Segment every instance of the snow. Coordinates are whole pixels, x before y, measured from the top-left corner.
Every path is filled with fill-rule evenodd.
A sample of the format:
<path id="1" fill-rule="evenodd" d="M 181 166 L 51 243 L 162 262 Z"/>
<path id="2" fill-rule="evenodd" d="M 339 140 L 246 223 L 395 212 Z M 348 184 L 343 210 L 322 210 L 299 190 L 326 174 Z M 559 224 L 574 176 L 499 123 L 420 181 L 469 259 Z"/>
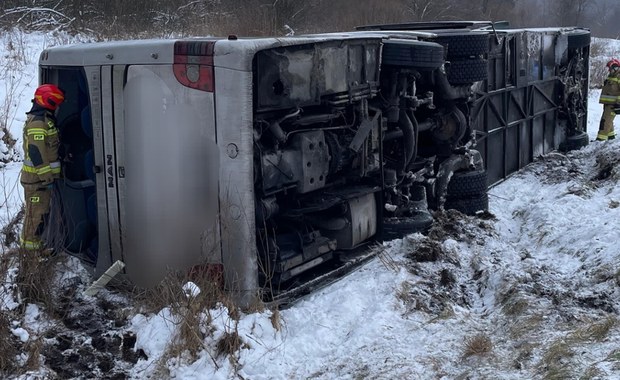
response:
<path id="1" fill-rule="evenodd" d="M 178 339 L 180 322 L 172 306 L 150 313 L 129 309 L 119 334 L 133 333 L 136 339 L 130 350 L 146 354 L 124 372 L 131 379 L 160 378 L 163 365 L 166 377 L 178 379 L 431 379 L 620 378 L 620 334 L 616 317 L 619 311 L 620 211 L 620 139 L 607 142 L 593 142 L 577 152 L 548 154 L 490 190 L 490 216 L 477 218 L 448 213 L 438 216 L 438 229 L 426 236 L 417 234 L 382 244 L 379 256 L 337 282 L 307 296 L 283 310 L 263 310 L 237 316 L 222 303 L 200 314 L 204 345 L 193 360 L 188 354 L 171 357 L 166 353 L 170 343 Z M 10 99 L 9 130 L 18 139 L 36 79 L 36 53 L 50 42 L 44 34 L 6 36 L 2 37 L 0 52 L 4 65 L 11 53 L 7 47 L 9 39 L 23 41 L 24 57 L 19 64 L 23 74 L 11 85 L 4 76 L 0 99 Z M 15 338 L 26 344 L 44 335 L 52 322 L 47 311 L 33 304 L 22 305 L 14 290 L 15 271 L 8 271 L 0 292 L 3 312 L 25 307 L 21 320 L 12 320 L 8 327 Z M 1 169 L 5 200 L 0 208 L 3 226 L 19 210 L 21 190 L 17 183 L 20 164 L 13 162 Z M 588 108 L 588 134 L 594 141 L 602 109 L 597 100 L 601 90 L 590 90 Z M 217 341 L 232 334 L 240 338 L 240 348 L 232 355 L 218 354 Z M 99 298 L 120 305 L 126 297 L 108 289 L 96 297 L 83 300 L 84 305 L 94 305 Z M 73 278 L 87 275 L 74 259 L 68 261 L 61 279 L 70 283 Z M 178 291 L 187 296 L 188 306 L 201 291 L 195 283 L 188 283 Z M 50 373 L 44 366 L 39 372 L 22 375 L 23 380 Z M 109 327 L 96 334 L 118 335 L 120 330 Z M 86 378 L 103 376 L 99 372 L 82 374 Z M 476 351 L 476 341 L 490 344 Z M 600 174 L 608 167 L 608 177 Z M 91 337 L 80 344 L 91 344 Z"/>
<path id="2" fill-rule="evenodd" d="M 26 342 L 29 340 L 30 336 L 28 332 L 25 329 L 21 328 L 16 328 L 11 330 L 12 334 L 16 336 L 20 339 L 20 341 L 25 343 Z"/>
<path id="3" fill-rule="evenodd" d="M 131 321 L 131 328 L 137 335 L 136 349 L 143 349 L 147 356 L 159 355 L 160 356 L 164 353 L 167 343 L 171 341 L 174 336 L 174 329 L 176 317 L 172 314 L 170 309 L 164 309 L 155 315 L 149 317 L 139 314 L 133 317 Z"/>
<path id="4" fill-rule="evenodd" d="M 540 371 L 537 363 L 544 359 L 543 348 L 517 369 L 515 352 L 531 345 L 548 348 L 580 332 L 578 320 L 588 326 L 616 316 L 619 295 L 615 281 L 619 251 L 620 232 L 617 227 L 620 208 L 609 203 L 620 200 L 620 191 L 613 180 L 591 183 L 596 167 L 592 158 L 607 152 L 614 155 L 620 147 L 617 141 L 605 143 L 594 142 L 580 151 L 564 156 L 555 152 L 540 162 L 552 160 L 555 167 L 577 162 L 578 173 L 559 172 L 549 175 L 549 169 L 536 163 L 491 190 L 491 213 L 495 215 L 494 230 L 486 234 L 476 231 L 473 243 L 449 238 L 440 243 L 446 262 L 421 263 L 417 276 L 408 270 L 407 253 L 429 238 L 413 235 L 385 244 L 382 256 L 338 282 L 307 297 L 280 313 L 281 329 L 272 326 L 271 311 L 244 315 L 234 328 L 224 312 L 212 323 L 218 331 L 236 330 L 247 346 L 238 351 L 237 367 L 231 368 L 227 361 L 219 361 L 220 367 L 215 368 L 209 354 L 188 365 L 170 368 L 173 378 L 192 379 L 234 379 L 236 370 L 240 378 L 257 379 L 455 378 L 459 377 L 520 379 L 529 378 Z M 449 290 L 432 289 L 438 285 L 435 277 L 452 260 L 460 264 L 454 266 L 457 282 L 466 289 L 467 303 L 448 302 L 444 309 L 429 313 L 398 298 L 404 283 L 419 287 L 430 294 L 450 299 Z M 602 341 L 575 342 L 576 362 L 569 373 L 582 373 L 591 368 L 610 377 L 620 375 L 613 359 L 604 359 L 614 352 L 620 339 L 616 330 Z M 465 342 L 478 334 L 488 335 L 494 343 L 490 357 L 474 360 L 463 356 Z M 526 299 L 529 309 L 514 320 L 503 311 L 509 297 Z M 602 294 L 609 304 L 600 308 L 578 305 Z M 512 337 L 520 323 L 532 323 L 531 331 L 520 332 L 522 337 Z M 163 316 L 150 322 L 153 330 L 160 328 Z M 144 344 L 140 347 L 153 354 L 162 350 Z M 154 333 L 143 325 L 138 335 L 150 336 Z M 590 103 L 598 99 L 594 93 Z M 470 219 L 464 223 L 479 223 Z M 143 372 L 133 372 L 139 378 Z"/>

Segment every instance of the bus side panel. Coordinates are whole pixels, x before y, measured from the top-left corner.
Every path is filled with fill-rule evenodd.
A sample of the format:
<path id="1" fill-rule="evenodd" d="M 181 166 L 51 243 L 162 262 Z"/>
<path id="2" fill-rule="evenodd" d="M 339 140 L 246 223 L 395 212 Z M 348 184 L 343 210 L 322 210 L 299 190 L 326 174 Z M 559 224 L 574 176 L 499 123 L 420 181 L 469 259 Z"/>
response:
<path id="1" fill-rule="evenodd" d="M 104 186 L 105 192 L 105 198 L 97 198 L 106 200 L 107 206 L 108 230 L 110 241 L 110 247 L 112 254 L 112 262 L 119 260 L 123 260 L 120 229 L 120 224 L 118 196 L 118 178 L 115 139 L 114 107 L 115 99 L 113 99 L 114 91 L 112 80 L 112 66 L 101 66 L 101 93 L 103 137 L 103 161 L 99 166 L 103 171 L 103 176 L 104 180 L 97 182 L 99 188 Z"/>
<path id="2" fill-rule="evenodd" d="M 220 210 L 222 242 L 222 254 L 227 288 L 237 294 L 242 304 L 249 304 L 258 292 L 258 271 L 256 247 L 253 175 L 252 80 L 252 73 L 248 72 L 215 67 L 215 75 L 217 140 L 221 153 L 220 186 Z"/>
<path id="3" fill-rule="evenodd" d="M 104 163 L 103 140 L 102 106 L 101 83 L 101 66 L 93 66 L 91 67 L 85 67 L 85 71 L 89 89 L 92 120 L 94 158 L 94 166 L 98 168 L 102 168 Z M 108 211 L 106 198 L 105 179 L 105 173 L 101 170 L 95 170 L 95 177 L 97 206 L 98 230 L 97 235 L 99 244 L 97 261 L 95 269 L 95 275 L 97 276 L 103 273 L 112 263 L 108 225 Z"/>
<path id="4" fill-rule="evenodd" d="M 124 116 L 115 120 L 123 120 L 124 125 L 115 125 L 115 131 L 125 139 L 123 157 L 124 165 L 115 169 L 122 174 L 125 193 L 118 197 L 124 217 L 122 228 L 123 252 L 127 274 L 132 282 L 140 286 L 154 286 L 171 271 L 190 272 L 194 267 L 222 257 L 212 239 L 216 228 L 217 210 L 217 185 L 219 174 L 219 152 L 215 140 L 213 94 L 184 86 L 176 80 L 171 65 L 129 65 L 123 94 Z M 209 253 L 204 250 L 214 248 Z"/>

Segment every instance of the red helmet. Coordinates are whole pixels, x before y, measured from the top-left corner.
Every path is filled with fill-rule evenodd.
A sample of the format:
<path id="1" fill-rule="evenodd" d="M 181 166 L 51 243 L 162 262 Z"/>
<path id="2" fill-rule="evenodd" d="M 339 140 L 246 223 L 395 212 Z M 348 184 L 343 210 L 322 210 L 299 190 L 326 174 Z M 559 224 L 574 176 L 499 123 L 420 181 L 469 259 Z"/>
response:
<path id="1" fill-rule="evenodd" d="M 611 70 L 612 69 L 615 67 L 620 68 L 620 60 L 614 58 L 608 62 L 607 63 L 607 68 Z"/>
<path id="2" fill-rule="evenodd" d="M 35 90 L 34 98 L 36 103 L 41 106 L 49 110 L 54 111 L 64 100 L 64 93 L 56 85 L 50 84 L 43 84 Z"/>

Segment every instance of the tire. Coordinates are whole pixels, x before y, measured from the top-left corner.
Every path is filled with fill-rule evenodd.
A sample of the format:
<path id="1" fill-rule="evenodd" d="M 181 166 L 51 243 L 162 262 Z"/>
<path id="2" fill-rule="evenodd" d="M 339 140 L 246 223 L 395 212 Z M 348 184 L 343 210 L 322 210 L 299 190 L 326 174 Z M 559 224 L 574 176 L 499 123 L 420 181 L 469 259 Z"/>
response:
<path id="1" fill-rule="evenodd" d="M 458 199 L 472 197 L 478 197 L 487 192 L 487 170 L 474 170 L 472 171 L 460 171 L 453 174 L 448 184 L 447 193 L 448 198 Z"/>
<path id="2" fill-rule="evenodd" d="M 458 57 L 467 57 L 483 55 L 489 52 L 489 34 L 478 34 L 470 33 L 472 34 L 448 35 L 440 35 L 432 41 L 442 45 L 446 51 L 446 55 L 448 59 Z"/>
<path id="3" fill-rule="evenodd" d="M 480 212 L 488 211 L 488 194 L 484 193 L 474 197 L 462 198 L 458 198 L 454 199 L 448 198 L 444 206 L 445 209 L 454 209 L 463 213 L 467 215 L 475 215 Z"/>
<path id="4" fill-rule="evenodd" d="M 579 49 L 590 45 L 591 41 L 591 35 L 589 31 L 574 31 L 567 34 L 568 38 L 568 49 Z"/>
<path id="5" fill-rule="evenodd" d="M 589 143 L 589 135 L 585 132 L 579 132 L 572 136 L 568 136 L 565 142 L 561 144 L 560 149 L 561 151 L 565 151 L 578 150 L 588 145 Z"/>
<path id="6" fill-rule="evenodd" d="M 452 84 L 469 84 L 488 79 L 488 61 L 485 59 L 478 58 L 476 59 L 471 59 L 451 61 L 447 73 L 448 81 Z"/>
<path id="7" fill-rule="evenodd" d="M 428 42 L 409 40 L 388 40 L 384 43 L 382 57 L 382 63 L 385 65 L 407 67 L 413 67 L 421 69 L 427 69 L 431 70 L 439 68 L 444 62 L 444 50 L 443 46 L 432 42 Z"/>
<path id="8" fill-rule="evenodd" d="M 428 213 L 419 213 L 418 215 L 411 217 L 391 217 L 383 219 L 383 240 L 391 240 L 403 237 L 408 234 L 419 232 L 426 232 L 433 225 L 433 217 Z"/>

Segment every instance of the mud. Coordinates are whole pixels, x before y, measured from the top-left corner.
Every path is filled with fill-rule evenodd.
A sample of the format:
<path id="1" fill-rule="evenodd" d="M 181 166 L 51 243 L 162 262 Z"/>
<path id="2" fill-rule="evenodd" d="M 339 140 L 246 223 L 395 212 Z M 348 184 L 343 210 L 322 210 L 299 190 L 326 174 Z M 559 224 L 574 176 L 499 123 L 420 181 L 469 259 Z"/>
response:
<path id="1" fill-rule="evenodd" d="M 579 196 L 587 197 L 591 189 L 597 187 L 599 182 L 609 180 L 620 181 L 620 158 L 612 145 L 603 145 L 596 150 L 596 166 L 593 168 L 588 167 L 587 161 L 592 152 L 582 150 L 569 152 L 566 155 L 554 152 L 537 158 L 534 165 L 524 168 L 521 173 L 533 173 L 542 183 L 549 184 L 556 184 L 565 183 L 572 181 L 569 192 Z"/>
<path id="2" fill-rule="evenodd" d="M 616 181 L 620 179 L 620 157 L 613 151 L 606 150 L 598 153 L 596 159 L 597 168 L 593 181 L 603 181 L 608 179 L 612 179 Z"/>
<path id="3" fill-rule="evenodd" d="M 483 245 L 486 237 L 494 235 L 495 231 L 492 223 L 496 218 L 488 212 L 475 217 L 466 215 L 454 210 L 434 213 L 435 221 L 427 236 L 417 235 L 412 235 L 403 239 L 403 246 L 405 250 L 406 266 L 411 273 L 420 277 L 420 282 L 407 284 L 401 292 L 400 297 L 406 308 L 406 314 L 418 311 L 425 312 L 435 316 L 440 316 L 452 310 L 452 305 L 458 305 L 464 307 L 470 307 L 480 286 L 478 284 L 484 281 L 480 273 L 463 267 L 460 260 L 457 246 L 445 243 L 448 239 L 478 245 Z"/>
<path id="4" fill-rule="evenodd" d="M 566 155 L 557 152 L 553 152 L 540 157 L 536 160 L 536 165 L 524 168 L 523 173 L 532 173 L 536 175 L 542 183 L 549 184 L 557 184 L 566 182 L 568 180 L 566 179 L 583 177 L 585 174 L 583 163 L 578 157 L 579 153 L 570 152 Z"/>
<path id="5" fill-rule="evenodd" d="M 127 320 L 119 317 L 119 310 L 128 306 L 128 301 L 118 298 L 113 301 L 101 297 L 96 299 L 92 298 L 86 299 L 80 295 L 84 287 L 80 280 L 74 280 L 73 288 L 78 291 L 70 291 L 58 300 L 57 307 L 53 312 L 58 323 L 44 335 L 44 345 L 41 351 L 44 366 L 54 372 L 54 378 L 63 379 L 81 379 L 90 378 L 119 380 L 128 378 L 129 371 L 138 360 L 147 357 L 142 350 L 134 351 L 136 336 L 126 330 Z"/>
<path id="6" fill-rule="evenodd" d="M 493 234 L 494 230 L 493 223 L 496 219 L 492 213 L 488 212 L 484 212 L 475 216 L 467 216 L 455 210 L 439 211 L 434 213 L 434 223 L 427 235 L 430 240 L 438 242 L 443 242 L 448 238 L 469 243 L 484 244 L 484 238 Z"/>

